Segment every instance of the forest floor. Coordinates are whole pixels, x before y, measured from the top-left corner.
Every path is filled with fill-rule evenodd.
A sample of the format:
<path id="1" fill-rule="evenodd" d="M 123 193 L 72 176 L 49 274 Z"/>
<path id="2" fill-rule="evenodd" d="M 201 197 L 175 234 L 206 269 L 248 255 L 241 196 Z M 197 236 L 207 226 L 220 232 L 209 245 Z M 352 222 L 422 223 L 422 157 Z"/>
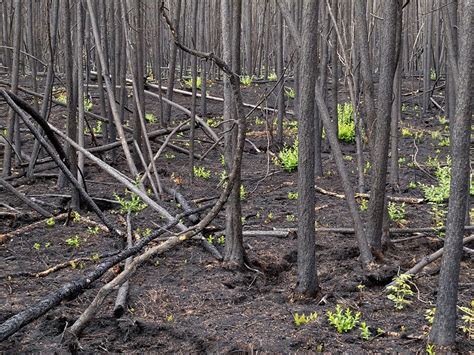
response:
<path id="1" fill-rule="evenodd" d="M 244 238 L 245 249 L 251 263 L 250 268 L 240 272 L 227 270 L 195 241 L 190 241 L 149 261 L 132 277 L 128 310 L 118 319 L 113 316 L 114 297 L 109 297 L 83 333 L 75 349 L 65 348 L 61 341 L 66 326 L 70 326 L 91 302 L 97 291 L 107 280 L 101 279 L 74 300 L 66 301 L 0 344 L 0 351 L 5 353 L 68 351 L 92 353 L 103 352 L 209 352 L 213 353 L 258 352 L 286 353 L 300 351 L 348 352 L 410 352 L 425 353 L 429 328 L 425 312 L 435 306 L 440 260 L 429 265 L 412 280 L 414 294 L 404 309 L 397 310 L 384 289 L 387 281 L 375 284 L 364 278 L 358 257 L 358 249 L 354 234 L 317 233 L 317 263 L 322 299 L 307 303 L 293 302 L 293 289 L 296 282 L 296 234 L 291 232 L 285 237 L 260 236 Z M 109 253 L 120 249 L 121 242 L 79 220 L 49 226 L 44 222 L 7 240 L 0 248 L 0 323 L 67 283 L 94 268 L 95 261 L 83 260 L 43 277 L 33 275 L 52 266 L 78 258 Z M 262 152 L 258 154 L 252 146 L 246 145 L 243 167 L 243 183 L 246 194 L 242 204 L 245 230 L 272 230 L 276 228 L 296 228 L 296 200 L 288 198 L 296 190 L 297 172 L 284 172 L 266 153 L 267 141 L 264 115 L 259 111 L 249 119 L 248 137 Z M 403 96 L 403 134 L 400 138 L 400 190 L 389 194 L 398 196 L 424 198 L 419 184 L 437 184 L 428 174 L 434 175 L 433 159 L 445 165 L 449 147 L 445 146 L 448 126 L 434 114 L 422 115 L 412 96 Z M 219 185 L 221 171 L 220 154 L 216 149 L 204 160 L 195 163 L 211 171 L 210 178 L 195 178 L 194 185 L 189 182 L 188 156 L 166 148 L 164 155 L 157 162 L 163 185 L 177 189 L 191 202 L 218 195 L 222 189 Z M 384 260 L 395 270 L 405 271 L 442 246 L 444 242 L 434 233 L 407 240 L 411 235 L 393 235 Z M 57 179 L 45 175 L 32 179 L 20 178 L 12 181 L 19 191 L 56 206 L 55 213 L 67 211 L 67 199 L 56 195 L 67 195 L 69 190 L 57 187 Z M 345 200 L 316 192 L 317 227 L 351 227 L 352 223 Z M 114 199 L 114 193 L 124 196 L 124 187 L 91 163 L 86 162 L 88 189 L 92 196 Z M 18 214 L 14 219 L 1 217 L 0 232 L 6 234 L 42 219 L 5 190 L 0 190 L 1 202 L 16 209 Z M 335 310 L 336 304 L 360 313 L 360 321 L 367 324 L 371 334 L 368 340 L 362 340 L 360 326 L 340 335 L 328 321 L 327 312 Z M 435 225 L 432 205 L 427 203 L 407 204 L 402 221 L 391 223 L 393 227 L 427 227 Z M 472 255 L 465 253 L 462 259 L 458 305 L 467 307 L 474 298 L 474 272 Z M 316 185 L 326 190 L 342 193 L 340 180 L 330 155 L 327 151 L 324 155 L 324 177 L 317 178 Z M 133 223 L 137 236 L 157 226 L 161 220 L 149 207 L 133 215 Z M 356 187 L 356 160 L 354 144 L 342 144 L 347 164 Z M 254 103 L 272 84 L 253 85 L 243 90 L 245 102 Z M 472 343 L 460 329 L 457 335 L 458 352 L 474 351 Z M 124 219 L 116 206 L 110 205 L 105 214 L 125 231 Z M 289 115 L 285 125 L 286 143 L 291 144 L 296 135 L 296 121 Z M 306 325 L 296 326 L 293 317 L 295 313 L 308 315 L 314 312 L 319 316 Z M 200 155 L 210 147 L 210 140 L 199 131 L 196 149 Z M 223 211 L 206 231 L 207 237 L 224 227 Z M 222 113 L 222 104 L 209 101 L 208 112 L 217 122 Z M 51 121 L 64 127 L 64 109 L 54 106 Z M 173 213 L 180 213 L 179 206 L 169 197 L 163 204 Z M 147 99 L 147 111 L 158 115 L 157 100 Z M 175 101 L 189 107 L 191 98 L 175 94 Z M 0 126 L 5 125 L 6 107 L 3 101 L 0 106 Z M 173 142 L 185 148 L 187 137 L 185 133 Z M 123 157 L 120 153 L 116 168 L 127 172 Z M 211 94 L 221 96 L 221 84 L 215 84 L 210 90 Z M 186 117 L 173 109 L 173 121 L 178 122 Z M 85 211 L 80 215 L 98 221 L 93 213 Z M 31 135 L 25 134 L 25 146 L 31 148 Z M 223 253 L 219 238 L 214 236 L 213 243 Z M 268 105 L 273 106 L 274 96 L 269 96 Z M 12 212 L 1 205 L 0 212 Z"/>

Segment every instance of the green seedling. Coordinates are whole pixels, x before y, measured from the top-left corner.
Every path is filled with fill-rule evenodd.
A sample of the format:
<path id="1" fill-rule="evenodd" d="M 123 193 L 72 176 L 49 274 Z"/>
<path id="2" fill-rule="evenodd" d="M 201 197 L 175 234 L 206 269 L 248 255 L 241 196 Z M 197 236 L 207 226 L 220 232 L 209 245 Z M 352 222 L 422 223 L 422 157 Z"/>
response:
<path id="1" fill-rule="evenodd" d="M 34 242 L 33 248 L 38 251 L 39 249 L 40 251 L 41 245 L 41 244 L 37 242 L 35 244 Z"/>
<path id="2" fill-rule="evenodd" d="M 225 236 L 223 235 L 219 237 L 218 236 L 217 243 L 222 246 L 225 245 Z"/>
<path id="3" fill-rule="evenodd" d="M 244 185 L 241 184 L 240 187 L 240 193 L 239 191 L 240 196 L 240 200 L 243 201 L 245 200 L 247 196 L 247 192 L 244 186 Z"/>
<path id="4" fill-rule="evenodd" d="M 46 220 L 46 225 L 51 228 L 52 226 L 53 228 L 55 224 L 55 220 L 54 217 L 51 217 Z"/>
<path id="5" fill-rule="evenodd" d="M 66 244 L 69 246 L 76 248 L 80 247 L 80 243 L 81 243 L 79 236 L 76 235 L 76 236 L 66 239 Z"/>
<path id="6" fill-rule="evenodd" d="M 298 192 L 288 192 L 288 199 L 291 200 L 297 200 L 298 198 Z"/>
<path id="7" fill-rule="evenodd" d="M 276 81 L 277 79 L 277 74 L 275 72 L 271 72 L 268 77 L 268 80 L 272 81 Z"/>
<path id="8" fill-rule="evenodd" d="M 253 81 L 253 77 L 249 76 L 241 76 L 240 79 L 240 83 L 245 87 L 247 87 L 251 85 Z"/>
<path id="9" fill-rule="evenodd" d="M 394 202 L 389 201 L 391 202 L 388 202 L 388 210 L 389 218 L 393 221 L 402 223 L 405 219 L 405 213 L 406 215 L 405 208 L 405 203 L 398 205 Z"/>
<path id="10" fill-rule="evenodd" d="M 316 321 L 318 317 L 318 314 L 315 312 L 313 312 L 308 315 L 308 316 L 303 313 L 304 314 L 299 315 L 298 313 L 294 313 L 293 315 L 293 319 L 294 323 L 297 327 L 300 327 L 302 325 L 308 324 L 308 323 Z"/>
<path id="11" fill-rule="evenodd" d="M 428 309 L 425 311 L 425 315 L 424 317 L 426 321 L 427 321 L 430 326 L 433 324 L 434 318 L 435 313 L 436 309 L 435 307 Z"/>
<path id="12" fill-rule="evenodd" d="M 193 168 L 194 176 L 201 178 L 206 180 L 210 178 L 211 174 L 211 171 L 203 167 L 194 166 Z"/>
<path id="13" fill-rule="evenodd" d="M 143 202 L 142 201 L 140 197 L 134 193 L 127 190 L 125 190 L 125 195 L 130 195 L 130 199 L 128 200 L 125 198 L 120 197 L 118 194 L 114 193 L 114 196 L 116 200 L 120 205 L 121 206 L 120 211 L 122 214 L 131 213 L 136 213 L 140 212 L 146 208 L 147 204 Z"/>
<path id="14" fill-rule="evenodd" d="M 145 120 L 150 124 L 156 123 L 156 118 L 154 114 L 152 113 L 146 113 L 145 116 Z"/>
<path id="15" fill-rule="evenodd" d="M 474 340 L 474 298 L 472 301 L 471 299 L 470 307 L 459 307 L 462 313 L 461 319 L 463 323 L 460 328 L 464 333 L 468 336 L 469 340 Z"/>
<path id="16" fill-rule="evenodd" d="M 296 139 L 292 146 L 286 146 L 278 153 L 278 157 L 277 164 L 282 166 L 283 169 L 288 172 L 291 172 L 297 169 L 298 165 L 298 140 Z"/>
<path id="17" fill-rule="evenodd" d="M 296 218 L 294 214 L 288 214 L 287 216 L 286 214 L 286 219 L 288 222 L 292 222 L 296 221 Z"/>
<path id="18" fill-rule="evenodd" d="M 411 289 L 411 281 L 412 275 L 408 274 L 399 274 L 393 278 L 393 283 L 387 287 L 388 292 L 389 290 L 389 295 L 386 297 L 394 303 L 394 307 L 398 310 L 401 310 L 413 302 L 408 298 L 413 297 L 414 293 Z"/>
<path id="19" fill-rule="evenodd" d="M 338 119 L 338 139 L 347 143 L 353 143 L 355 140 L 355 125 L 353 117 L 353 109 L 352 104 L 348 103 L 344 103 L 343 105 L 339 104 L 337 105 Z"/>
<path id="20" fill-rule="evenodd" d="M 97 226 L 93 226 L 95 227 L 88 227 L 87 229 L 89 234 L 94 235 L 98 235 L 100 232 L 100 228 Z"/>
<path id="21" fill-rule="evenodd" d="M 343 333 L 348 332 L 354 328 L 359 322 L 361 314 L 360 312 L 353 313 L 349 307 L 344 310 L 338 303 L 333 313 L 330 309 L 327 312 L 327 317 L 330 324 L 334 326 L 338 333 Z"/>
<path id="22" fill-rule="evenodd" d="M 290 87 L 286 87 L 285 85 L 284 90 L 285 94 L 287 97 L 287 98 L 291 99 L 295 99 L 296 95 L 296 91 L 292 88 Z"/>
<path id="23" fill-rule="evenodd" d="M 176 157 L 173 153 L 167 152 L 164 155 L 165 159 L 166 159 L 170 160 L 175 158 Z"/>
<path id="24" fill-rule="evenodd" d="M 361 211 L 366 211 L 368 208 L 368 200 L 364 198 L 363 197 L 360 201 L 360 207 L 359 207 Z"/>
<path id="25" fill-rule="evenodd" d="M 360 335 L 363 340 L 369 340 L 372 334 L 371 333 L 370 329 L 366 323 L 367 322 L 361 322 L 360 325 L 359 329 L 361 330 L 361 334 Z"/>

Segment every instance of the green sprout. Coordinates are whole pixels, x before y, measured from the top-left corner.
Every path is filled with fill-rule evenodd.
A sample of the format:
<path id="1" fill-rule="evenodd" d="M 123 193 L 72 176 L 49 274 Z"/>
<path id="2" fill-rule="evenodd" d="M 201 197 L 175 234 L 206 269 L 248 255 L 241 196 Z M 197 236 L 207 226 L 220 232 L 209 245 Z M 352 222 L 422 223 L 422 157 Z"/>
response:
<path id="1" fill-rule="evenodd" d="M 52 227 L 55 225 L 55 221 L 54 217 L 51 217 L 46 220 L 46 225 L 51 228 Z"/>
<path id="2" fill-rule="evenodd" d="M 342 309 L 341 305 L 337 304 L 334 313 L 330 310 L 327 311 L 327 316 L 329 323 L 335 327 L 338 333 L 344 333 L 349 331 L 353 329 L 359 322 L 361 314 L 360 312 L 353 313 L 349 307 L 344 310 Z"/>
<path id="3" fill-rule="evenodd" d="M 152 113 L 146 113 L 145 116 L 145 120 L 150 124 L 156 123 L 156 116 Z"/>
<path id="4" fill-rule="evenodd" d="M 297 200 L 298 198 L 298 192 L 288 192 L 288 199 L 291 200 Z"/>
<path id="5" fill-rule="evenodd" d="M 337 105 L 338 121 L 338 138 L 342 141 L 349 143 L 353 143 L 355 140 L 355 125 L 353 117 L 353 109 L 352 104 L 348 103 L 344 103 L 343 105 L 339 104 Z"/>
<path id="6" fill-rule="evenodd" d="M 251 85 L 253 81 L 253 77 L 251 76 L 241 76 L 240 79 L 240 83 L 245 87 L 247 87 Z"/>
<path id="7" fill-rule="evenodd" d="M 288 172 L 291 172 L 297 169 L 298 165 L 298 140 L 296 139 L 292 146 L 286 146 L 278 153 L 278 157 L 277 164 L 282 166 L 283 169 Z"/>
<path id="8" fill-rule="evenodd" d="M 360 335 L 363 340 L 369 340 L 372 334 L 371 333 L 370 329 L 366 323 L 367 322 L 361 322 L 360 325 L 359 329 L 361 330 L 361 335 Z"/>
<path id="9" fill-rule="evenodd" d="M 387 290 L 391 293 L 386 297 L 393 302 L 394 306 L 397 310 L 401 310 L 407 305 L 413 303 L 408 298 L 413 296 L 414 292 L 411 289 L 410 283 L 413 284 L 411 281 L 412 275 L 408 274 L 399 274 L 393 278 L 393 284 L 387 285 Z"/>
<path id="10" fill-rule="evenodd" d="M 134 193 L 127 190 L 125 190 L 125 195 L 130 195 L 130 199 L 128 200 L 125 198 L 120 197 L 118 194 L 114 193 L 114 196 L 116 200 L 120 205 L 121 206 L 120 211 L 123 215 L 129 212 L 132 213 L 136 213 L 140 212 L 146 208 L 147 204 L 143 202 L 142 201 L 140 197 Z"/>
<path id="11" fill-rule="evenodd" d="M 77 248 L 80 246 L 80 241 L 81 243 L 79 236 L 75 235 L 74 237 L 69 237 L 71 238 L 66 239 L 66 243 L 67 245 L 72 247 Z"/>
<path id="12" fill-rule="evenodd" d="M 298 327 L 302 325 L 308 324 L 308 323 L 316 321 L 318 317 L 318 314 L 315 312 L 313 312 L 308 315 L 308 316 L 304 314 L 304 313 L 300 315 L 297 313 L 295 313 L 293 314 L 293 318 L 294 324 Z"/>
<path id="13" fill-rule="evenodd" d="M 210 178 L 211 174 L 211 171 L 203 167 L 194 166 L 193 168 L 194 176 L 195 176 L 199 178 L 206 179 L 206 180 Z"/>
<path id="14" fill-rule="evenodd" d="M 38 251 L 39 249 L 40 251 L 41 245 L 41 244 L 37 242 L 35 244 L 34 242 L 33 248 Z"/>

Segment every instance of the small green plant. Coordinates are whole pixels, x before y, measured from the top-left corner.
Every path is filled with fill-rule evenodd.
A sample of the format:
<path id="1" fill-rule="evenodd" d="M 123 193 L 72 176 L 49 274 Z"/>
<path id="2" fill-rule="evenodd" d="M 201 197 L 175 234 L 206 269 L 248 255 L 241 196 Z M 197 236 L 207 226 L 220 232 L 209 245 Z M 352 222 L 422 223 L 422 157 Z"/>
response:
<path id="1" fill-rule="evenodd" d="M 247 192 L 244 185 L 241 184 L 240 187 L 240 200 L 243 201 L 246 199 L 247 193 Z"/>
<path id="2" fill-rule="evenodd" d="M 240 83 L 245 87 L 247 87 L 251 85 L 253 81 L 253 77 L 251 76 L 241 76 L 240 79 Z"/>
<path id="3" fill-rule="evenodd" d="M 75 237 L 71 237 L 65 240 L 67 245 L 72 247 L 77 248 L 80 246 L 80 239 L 78 235 L 73 236 Z"/>
<path id="4" fill-rule="evenodd" d="M 435 81 L 437 77 L 437 76 L 436 72 L 434 68 L 431 68 L 430 71 L 430 80 Z"/>
<path id="5" fill-rule="evenodd" d="M 191 78 L 184 80 L 184 84 L 185 88 L 189 89 L 193 89 L 192 88 L 193 79 Z M 197 76 L 196 79 L 196 88 L 199 90 L 201 90 L 202 86 L 202 78 L 199 76 Z"/>
<path id="6" fill-rule="evenodd" d="M 174 316 L 171 314 L 166 316 L 166 321 L 170 323 L 174 321 Z"/>
<path id="7" fill-rule="evenodd" d="M 292 191 L 288 192 L 288 199 L 291 200 L 297 200 L 298 198 L 298 192 L 290 192 Z"/>
<path id="8" fill-rule="evenodd" d="M 303 313 L 304 314 L 299 315 L 298 313 L 294 313 L 293 315 L 293 319 L 294 323 L 297 327 L 300 327 L 302 325 L 308 324 L 308 323 L 316 321 L 318 317 L 318 314 L 315 312 L 313 312 L 308 315 L 308 316 Z"/>
<path id="9" fill-rule="evenodd" d="M 408 127 L 402 127 L 401 131 L 402 137 L 406 138 L 413 137 L 413 134 L 410 128 Z"/>
<path id="10" fill-rule="evenodd" d="M 39 249 L 40 251 L 41 245 L 41 244 L 37 242 L 35 244 L 34 242 L 33 248 L 38 251 Z"/>
<path id="11" fill-rule="evenodd" d="M 145 120 L 150 124 L 156 123 L 156 116 L 152 113 L 146 113 L 145 116 Z"/>
<path id="12" fill-rule="evenodd" d="M 268 77 L 268 80 L 272 81 L 276 81 L 277 79 L 277 74 L 275 72 L 271 72 Z"/>
<path id="13" fill-rule="evenodd" d="M 436 309 L 435 307 L 428 309 L 425 311 L 425 315 L 424 317 L 426 321 L 427 321 L 430 326 L 433 324 L 434 318 L 435 313 Z"/>
<path id="14" fill-rule="evenodd" d="M 353 143 L 355 140 L 355 125 L 353 117 L 353 109 L 352 104 L 348 103 L 344 103 L 343 105 L 339 104 L 337 105 L 338 119 L 338 136 L 339 140 L 349 143 Z"/>
<path id="15" fill-rule="evenodd" d="M 125 195 L 130 195 L 130 199 L 128 200 L 119 196 L 118 194 L 114 193 L 114 196 L 121 206 L 120 211 L 123 215 L 129 212 L 132 213 L 136 213 L 140 212 L 146 208 L 147 204 L 143 202 L 142 201 L 140 197 L 134 193 L 127 190 L 125 190 Z"/>
<path id="16" fill-rule="evenodd" d="M 209 244 L 213 244 L 215 240 L 215 238 L 213 234 L 210 235 L 206 238 Z"/>
<path id="17" fill-rule="evenodd" d="M 67 95 L 65 91 L 60 92 L 57 96 L 56 94 L 56 100 L 65 105 L 66 103 L 67 105 Z"/>
<path id="18" fill-rule="evenodd" d="M 426 349 L 425 349 L 427 354 L 430 355 L 435 355 L 435 345 L 433 344 L 427 344 Z"/>
<path id="19" fill-rule="evenodd" d="M 444 238 L 445 232 L 442 232 L 441 229 L 444 228 L 447 214 L 447 211 L 442 204 L 431 203 L 431 207 L 430 214 L 432 215 L 432 219 L 434 224 L 434 226 L 437 230 L 437 233 L 440 238 Z"/>
<path id="20" fill-rule="evenodd" d="M 278 160 L 279 165 L 281 165 L 284 170 L 288 172 L 291 172 L 297 169 L 298 163 L 298 140 L 296 139 L 293 144 L 292 146 L 285 146 L 278 154 L 279 162 Z"/>
<path id="21" fill-rule="evenodd" d="M 470 307 L 459 307 L 463 314 L 461 317 L 461 319 L 463 323 L 464 324 L 460 327 L 463 332 L 467 334 L 467 335 L 470 340 L 474 340 L 474 298 L 472 301 L 471 299 Z"/>
<path id="22" fill-rule="evenodd" d="M 347 161 L 352 161 L 353 159 L 354 158 L 350 155 L 347 155 L 343 156 L 343 159 Z"/>
<path id="23" fill-rule="evenodd" d="M 80 222 L 81 217 L 79 213 L 76 211 L 72 211 L 71 216 L 74 223 L 76 223 Z"/>
<path id="24" fill-rule="evenodd" d="M 413 181 L 410 181 L 408 185 L 408 188 L 411 189 L 415 189 L 417 188 L 417 184 Z"/>
<path id="25" fill-rule="evenodd" d="M 371 170 L 371 163 L 368 161 L 366 161 L 363 171 L 363 172 L 365 175 L 369 173 L 368 172 Z"/>
<path id="26" fill-rule="evenodd" d="M 294 214 L 287 214 L 286 216 L 286 220 L 289 222 L 293 222 L 297 219 L 296 218 Z"/>
<path id="27" fill-rule="evenodd" d="M 285 85 L 284 90 L 285 94 L 287 97 L 287 98 L 291 99 L 295 99 L 296 95 L 296 91 L 292 88 L 290 87 L 286 87 Z"/>
<path id="28" fill-rule="evenodd" d="M 87 112 L 91 111 L 91 110 L 93 106 L 92 100 L 90 98 L 86 97 L 85 96 L 83 100 L 84 110 Z"/>
<path id="29" fill-rule="evenodd" d="M 209 126 L 213 128 L 217 128 L 220 124 L 221 123 L 219 119 L 220 118 L 208 118 L 206 121 L 206 122 Z"/>
<path id="30" fill-rule="evenodd" d="M 364 198 L 363 197 L 360 201 L 360 207 L 359 207 L 361 211 L 366 211 L 368 208 L 368 200 Z"/>
<path id="31" fill-rule="evenodd" d="M 440 139 L 441 135 L 441 131 L 437 130 L 433 131 L 431 133 L 431 138 L 434 140 Z"/>
<path id="32" fill-rule="evenodd" d="M 450 138 L 448 137 L 444 137 L 440 139 L 439 144 L 440 147 L 449 147 L 450 145 Z"/>
<path id="33" fill-rule="evenodd" d="M 394 202 L 389 201 L 391 202 L 388 202 L 388 210 L 389 218 L 393 221 L 398 222 L 402 222 L 404 221 L 406 212 L 405 211 L 405 203 L 398 205 Z"/>
<path id="34" fill-rule="evenodd" d="M 206 179 L 206 180 L 210 178 L 211 175 L 211 171 L 210 170 L 203 167 L 194 166 L 193 168 L 194 176 L 198 177 L 199 178 Z"/>
<path id="35" fill-rule="evenodd" d="M 448 157 L 446 166 L 441 166 L 437 160 L 433 163 L 437 165 L 435 175 L 438 180 L 438 185 L 426 185 L 422 184 L 420 185 L 424 194 L 426 200 L 430 202 L 437 203 L 441 203 L 449 197 L 450 185 L 450 177 L 451 171 L 450 166 L 450 161 L 449 157 Z"/>
<path id="36" fill-rule="evenodd" d="M 393 278 L 393 283 L 386 287 L 390 294 L 386 297 L 393 302 L 396 309 L 401 310 L 407 305 L 411 304 L 412 301 L 407 298 L 413 296 L 414 292 L 412 291 L 410 286 L 412 275 L 408 274 L 399 274 Z"/>
<path id="37" fill-rule="evenodd" d="M 54 217 L 51 217 L 46 220 L 46 225 L 51 228 L 52 227 L 55 225 L 55 221 Z"/>
<path id="38" fill-rule="evenodd" d="M 265 220 L 264 221 L 265 224 L 267 224 L 271 222 L 274 218 L 274 216 L 273 212 L 269 212 Z"/>
<path id="39" fill-rule="evenodd" d="M 327 312 L 327 316 L 329 323 L 335 327 L 338 333 L 343 333 L 348 332 L 354 328 L 359 322 L 361 314 L 360 312 L 353 313 L 349 307 L 344 310 L 338 303 L 333 313 L 330 309 Z"/>
<path id="40" fill-rule="evenodd" d="M 265 124 L 265 120 L 259 117 L 256 117 L 255 120 L 255 124 L 258 125 L 263 125 Z"/>
<path id="41" fill-rule="evenodd" d="M 222 246 L 225 245 L 225 237 L 226 236 L 222 235 L 218 237 L 217 242 L 218 244 Z"/>
<path id="42" fill-rule="evenodd" d="M 439 123 L 442 125 L 446 125 L 448 122 L 446 118 L 446 116 L 442 115 L 441 114 L 438 118 Z"/>
<path id="43" fill-rule="evenodd" d="M 97 226 L 93 226 L 95 227 L 88 227 L 87 229 L 89 234 L 94 235 L 96 235 L 100 233 L 100 228 Z"/>
<path id="44" fill-rule="evenodd" d="M 405 164 L 406 162 L 406 157 L 399 157 L 398 162 L 399 166 L 401 166 Z"/>
<path id="45" fill-rule="evenodd" d="M 164 155 L 165 159 L 166 159 L 170 160 L 175 158 L 176 157 L 173 153 L 167 152 Z"/>
<path id="46" fill-rule="evenodd" d="M 404 103 L 401 105 L 401 112 L 404 113 L 407 111 L 408 106 Z"/>
<path id="47" fill-rule="evenodd" d="M 361 334 L 360 335 L 363 340 L 369 340 L 371 336 L 372 335 L 369 326 L 365 323 L 367 322 L 361 322 L 360 325 L 359 329 L 361 330 Z"/>

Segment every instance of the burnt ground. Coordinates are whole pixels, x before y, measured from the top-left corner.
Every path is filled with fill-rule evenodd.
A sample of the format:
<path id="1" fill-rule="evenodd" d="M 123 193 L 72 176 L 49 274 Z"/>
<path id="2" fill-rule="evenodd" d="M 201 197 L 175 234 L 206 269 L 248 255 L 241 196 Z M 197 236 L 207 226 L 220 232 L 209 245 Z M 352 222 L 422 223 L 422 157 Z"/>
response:
<path id="1" fill-rule="evenodd" d="M 425 317 L 426 310 L 434 307 L 440 261 L 432 263 L 414 279 L 414 295 L 404 310 L 396 310 L 384 290 L 385 283 L 374 284 L 365 279 L 358 260 L 358 250 L 354 235 L 317 233 L 318 272 L 323 300 L 304 303 L 293 302 L 293 290 L 296 280 L 296 236 L 290 233 L 287 237 L 279 238 L 267 236 L 245 237 L 244 245 L 252 267 L 242 271 L 227 270 L 195 241 L 190 241 L 145 263 L 132 278 L 129 305 L 125 315 L 118 319 L 113 316 L 114 297 L 110 297 L 83 333 L 76 348 L 72 349 L 61 343 L 65 327 L 72 324 L 92 300 L 107 278 L 103 278 L 75 299 L 62 304 L 0 344 L 0 351 L 10 353 L 43 351 L 112 352 L 266 352 L 325 351 L 332 352 L 424 352 L 429 325 Z M 95 261 L 79 262 L 44 277 L 24 276 L 76 258 L 109 253 L 119 249 L 122 243 L 103 232 L 94 235 L 83 222 L 71 222 L 66 226 L 59 222 L 51 228 L 42 223 L 0 245 L 1 270 L 0 275 L 0 323 L 63 285 L 94 268 Z M 267 164 L 265 124 L 259 111 L 249 121 L 249 139 L 263 151 L 257 154 L 250 144 L 246 146 L 243 171 L 243 184 L 247 193 L 243 202 L 244 230 L 256 230 L 296 227 L 296 201 L 288 199 L 288 192 L 296 192 L 296 173 L 285 172 L 271 161 Z M 400 137 L 400 189 L 392 194 L 408 197 L 424 197 L 419 187 L 409 188 L 410 182 L 431 184 L 429 158 L 438 155 L 441 162 L 445 162 L 449 148 L 440 146 L 440 138 L 430 135 L 434 131 L 447 132 L 435 113 L 422 116 L 412 96 L 404 96 L 403 127 L 409 127 L 411 137 Z M 178 190 L 190 201 L 219 195 L 220 153 L 214 149 L 204 161 L 195 163 L 212 171 L 209 179 L 196 178 L 193 185 L 189 185 L 188 156 L 167 149 L 157 163 L 163 184 Z M 415 239 L 392 243 L 385 255 L 385 261 L 396 272 L 395 264 L 402 272 L 443 245 L 437 234 L 424 234 Z M 68 194 L 68 188 L 58 188 L 51 169 L 33 180 L 23 178 L 12 180 L 19 191 L 56 206 L 55 214 L 67 210 L 67 199 L 51 196 Z M 317 193 L 317 225 L 323 227 L 351 227 L 351 220 L 344 200 Z M 361 313 L 361 318 L 370 328 L 372 335 L 368 341 L 362 339 L 358 327 L 345 334 L 338 334 L 327 320 L 326 312 L 338 304 Z M 7 233 L 42 219 L 5 190 L 1 190 L 1 203 L 17 209 L 15 219 L 5 214 L 0 221 L 0 233 Z M 90 163 L 86 163 L 88 187 L 92 196 L 114 199 L 113 192 L 124 195 L 124 188 Z M 472 256 L 464 253 L 461 270 L 459 305 L 467 306 L 473 298 L 474 269 Z M 405 227 L 433 226 L 430 204 L 406 204 Z M 324 177 L 317 179 L 316 184 L 324 189 L 343 193 L 331 156 L 326 152 L 324 156 Z M 160 223 L 160 218 L 148 208 L 132 216 L 138 234 Z M 272 84 L 263 84 L 244 89 L 244 102 L 254 103 Z M 314 322 L 297 327 L 292 320 L 295 312 L 307 314 L 317 311 L 318 317 Z M 355 182 L 355 145 L 342 145 Z M 124 231 L 125 227 L 117 207 L 111 204 L 104 213 Z M 474 350 L 466 335 L 459 331 L 457 337 L 459 353 Z M 60 126 L 65 122 L 63 109 L 55 106 L 51 120 Z M 201 154 L 210 147 L 209 139 L 199 132 L 197 150 Z M 222 104 L 209 101 L 209 113 L 216 118 L 222 114 Z M 208 234 L 225 226 L 222 212 L 208 230 Z M 181 210 L 169 197 L 162 204 L 175 214 Z M 290 144 L 296 133 L 288 124 L 285 140 Z M 156 101 L 147 100 L 147 112 L 158 112 Z M 184 105 L 190 105 L 190 98 L 175 94 L 175 100 Z M 126 171 L 123 156 L 119 154 L 116 168 Z M 70 246 L 65 240 L 78 235 L 79 246 Z M 210 89 L 210 94 L 221 95 L 220 83 Z M 6 108 L 2 102 L 0 124 L 4 126 Z M 186 117 L 173 109 L 174 122 Z M 82 211 L 81 215 L 97 221 L 92 212 Z M 25 145 L 31 147 L 30 135 L 24 133 Z M 174 141 L 184 147 L 186 135 Z M 393 242 L 410 235 L 393 235 Z M 215 237 L 216 248 L 223 251 Z M 1 212 L 10 212 L 2 205 Z M 269 106 L 275 99 L 270 96 Z"/>

